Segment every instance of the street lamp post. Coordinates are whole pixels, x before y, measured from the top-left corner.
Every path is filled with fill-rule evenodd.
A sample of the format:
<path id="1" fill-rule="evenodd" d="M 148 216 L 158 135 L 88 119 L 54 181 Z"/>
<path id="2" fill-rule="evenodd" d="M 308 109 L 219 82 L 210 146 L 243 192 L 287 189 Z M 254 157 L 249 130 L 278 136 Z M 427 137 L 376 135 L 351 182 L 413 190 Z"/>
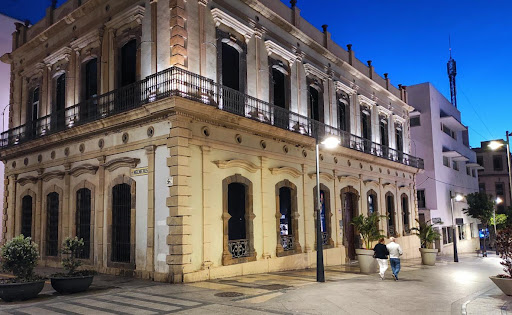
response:
<path id="1" fill-rule="evenodd" d="M 453 245 L 454 262 L 458 262 L 457 241 L 457 231 L 454 216 L 454 201 L 461 201 L 463 200 L 463 196 L 459 194 L 453 196 L 450 194 L 451 205 L 452 225 Z"/>
<path id="2" fill-rule="evenodd" d="M 321 214 L 322 206 L 320 196 L 320 181 L 319 177 L 320 173 L 319 164 L 319 145 L 321 144 L 328 148 L 335 148 L 340 144 L 340 140 L 336 137 L 327 137 L 320 143 L 317 135 L 315 148 L 316 154 L 316 188 L 317 186 L 316 195 L 317 199 L 316 208 L 316 227 L 317 249 L 317 282 L 325 282 L 324 268 L 323 255 L 323 243 L 322 230 Z"/>

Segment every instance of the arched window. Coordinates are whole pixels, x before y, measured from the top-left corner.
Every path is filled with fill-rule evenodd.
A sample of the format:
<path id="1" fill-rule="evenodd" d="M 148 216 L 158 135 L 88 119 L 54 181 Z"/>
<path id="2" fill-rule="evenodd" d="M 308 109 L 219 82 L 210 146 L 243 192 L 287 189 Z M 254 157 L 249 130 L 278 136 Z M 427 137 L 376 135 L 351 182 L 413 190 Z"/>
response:
<path id="1" fill-rule="evenodd" d="M 137 43 L 136 39 L 132 39 L 122 46 L 120 50 L 120 71 L 119 88 L 136 82 L 137 49 Z"/>
<path id="2" fill-rule="evenodd" d="M 360 241 L 359 231 L 356 230 L 353 224 L 351 224 L 352 220 L 358 215 L 359 193 L 353 186 L 348 186 L 340 190 L 340 195 L 342 208 L 343 226 L 343 243 L 345 247 L 348 260 L 356 260 L 356 249 L 360 247 L 361 242 Z M 371 194 L 369 193 L 367 196 Z"/>
<path id="3" fill-rule="evenodd" d="M 33 204 L 33 200 L 32 196 L 28 195 L 27 195 L 22 198 L 22 207 L 21 228 L 21 234 L 22 234 L 26 237 L 31 237 L 32 229 L 32 216 L 33 210 L 32 208 Z"/>
<path id="4" fill-rule="evenodd" d="M 371 120 L 371 110 L 365 106 L 361 106 L 361 136 L 363 139 L 363 143 L 362 147 L 363 151 L 368 152 L 372 151 L 371 150 L 372 139 Z"/>
<path id="5" fill-rule="evenodd" d="M 381 146 L 383 157 L 387 158 L 389 154 L 389 150 L 388 149 L 389 145 L 388 126 L 388 120 L 386 116 L 380 115 L 379 118 L 379 123 Z"/>
<path id="6" fill-rule="evenodd" d="M 338 123 L 339 129 L 344 130 L 342 131 L 350 132 L 350 98 L 348 94 L 344 93 L 338 93 L 337 96 L 337 103 Z"/>
<path id="7" fill-rule="evenodd" d="M 394 197 L 392 193 L 388 192 L 385 196 L 386 202 L 386 208 L 388 219 L 388 236 L 395 236 L 396 234 L 396 221 L 394 205 Z"/>
<path id="8" fill-rule="evenodd" d="M 90 259 L 90 242 L 91 230 L 90 232 L 91 224 L 91 190 L 84 188 L 80 188 L 76 193 L 76 235 L 79 239 L 83 239 L 84 243 L 84 247 L 82 252 L 78 253 L 78 258 L 86 259 Z"/>
<path id="9" fill-rule="evenodd" d="M 402 206 L 403 224 L 404 230 L 404 234 L 406 234 L 410 233 L 410 217 L 409 208 L 408 197 L 406 194 L 402 194 L 401 201 Z"/>
<path id="10" fill-rule="evenodd" d="M 240 71 L 239 67 L 240 59 L 240 52 L 233 46 L 226 42 L 222 42 L 222 81 L 223 85 L 236 91 L 240 91 Z"/>
<path id="11" fill-rule="evenodd" d="M 84 120 L 90 117 L 93 117 L 96 112 L 97 108 L 97 101 L 95 98 L 98 93 L 98 89 L 97 64 L 97 57 L 88 61 L 84 64 L 82 68 L 83 74 L 82 85 L 83 83 L 83 98 L 84 102 L 81 108 L 81 114 L 80 118 Z"/>
<path id="12" fill-rule="evenodd" d="M 224 236 L 223 265 L 252 261 L 256 259 L 256 254 L 254 250 L 253 223 L 254 216 L 252 208 L 252 183 L 247 179 L 238 174 L 225 178 L 222 183 L 223 187 L 223 214 Z"/>
<path id="13" fill-rule="evenodd" d="M 320 224 L 321 228 L 322 238 L 323 245 L 329 246 L 334 244 L 331 237 L 331 218 L 330 195 L 330 191 L 328 187 L 323 184 L 320 184 Z M 313 190 L 314 196 L 314 209 L 318 208 L 317 207 L 317 187 L 315 186 Z M 315 222 L 316 220 L 316 214 L 315 216 Z"/>
<path id="14" fill-rule="evenodd" d="M 377 195 L 375 191 L 374 190 L 370 190 L 367 194 L 367 198 L 368 216 L 369 216 L 374 213 L 378 212 L 377 201 Z"/>
<path id="15" fill-rule="evenodd" d="M 46 238 L 46 256 L 58 256 L 59 240 L 58 236 L 59 226 L 59 194 L 56 192 L 52 192 L 47 195 L 47 207 L 46 205 L 47 213 Z"/>
<path id="16" fill-rule="evenodd" d="M 52 121 L 53 126 L 58 130 L 65 126 L 65 118 L 66 96 L 66 74 L 64 73 L 60 75 L 55 79 L 55 89 L 54 112 L 53 116 Z"/>
<path id="17" fill-rule="evenodd" d="M 276 188 L 277 211 L 276 215 L 277 223 L 277 235 L 278 243 L 276 251 L 277 256 L 283 256 L 301 252 L 301 248 L 299 243 L 298 226 L 297 192 L 296 186 L 288 180 L 284 180 L 276 184 Z"/>
<path id="18" fill-rule="evenodd" d="M 130 185 L 124 183 L 116 185 L 112 188 L 112 247 L 111 262 L 118 262 L 129 263 L 131 260 L 131 209 L 132 207 L 131 202 L 132 198 Z"/>

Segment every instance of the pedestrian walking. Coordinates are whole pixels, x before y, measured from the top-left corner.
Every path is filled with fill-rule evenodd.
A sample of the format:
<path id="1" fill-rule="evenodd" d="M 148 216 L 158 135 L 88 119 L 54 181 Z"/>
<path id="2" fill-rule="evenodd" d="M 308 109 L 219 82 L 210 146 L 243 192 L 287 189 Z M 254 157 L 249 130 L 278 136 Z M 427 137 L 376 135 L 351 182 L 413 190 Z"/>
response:
<path id="1" fill-rule="evenodd" d="M 389 253 L 391 267 L 393 276 L 396 282 L 398 279 L 398 274 L 400 270 L 400 257 L 403 253 L 403 252 L 399 244 L 396 243 L 394 237 L 390 237 L 390 242 L 386 246 Z"/>
<path id="2" fill-rule="evenodd" d="M 379 273 L 381 280 L 384 280 L 385 273 L 388 268 L 388 257 L 389 253 L 387 247 L 384 243 L 384 238 L 380 238 L 377 245 L 374 248 L 374 256 L 376 259 L 379 265 Z"/>

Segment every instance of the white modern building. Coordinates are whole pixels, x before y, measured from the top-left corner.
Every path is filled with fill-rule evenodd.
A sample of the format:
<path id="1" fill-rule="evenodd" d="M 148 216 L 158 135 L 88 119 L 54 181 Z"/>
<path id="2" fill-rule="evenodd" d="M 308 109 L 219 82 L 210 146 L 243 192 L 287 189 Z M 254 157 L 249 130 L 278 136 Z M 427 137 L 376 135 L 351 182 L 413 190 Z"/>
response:
<path id="1" fill-rule="evenodd" d="M 416 110 L 410 114 L 412 153 L 425 160 L 425 169 L 423 173 L 417 175 L 416 185 L 419 211 L 419 220 L 432 220 L 436 225 L 443 238 L 435 244 L 442 254 L 453 254 L 453 235 L 452 224 L 457 224 L 458 243 L 458 252 L 468 252 L 479 248 L 478 231 L 477 227 L 478 221 L 464 214 L 462 209 L 467 208 L 466 200 L 456 201 L 455 196 L 464 195 L 478 191 L 478 176 L 477 171 L 480 167 L 476 162 L 476 154 L 469 148 L 468 129 L 461 122 L 461 112 L 454 106 L 430 83 L 423 83 L 407 87 L 409 98 L 409 102 Z"/>
<path id="2" fill-rule="evenodd" d="M 0 116 L 2 120 L 2 132 L 8 129 L 9 122 L 8 119 L 10 79 L 10 64 L 0 63 Z M 12 49 L 12 33 L 16 31 L 15 23 L 19 23 L 19 21 L 15 19 L 0 13 L 0 55 L 10 52 Z M 0 195 L 4 196 L 4 164 L 0 162 Z M 3 203 L 0 203 L 0 243 L 2 240 L 3 230 L 6 224 L 3 220 Z"/>

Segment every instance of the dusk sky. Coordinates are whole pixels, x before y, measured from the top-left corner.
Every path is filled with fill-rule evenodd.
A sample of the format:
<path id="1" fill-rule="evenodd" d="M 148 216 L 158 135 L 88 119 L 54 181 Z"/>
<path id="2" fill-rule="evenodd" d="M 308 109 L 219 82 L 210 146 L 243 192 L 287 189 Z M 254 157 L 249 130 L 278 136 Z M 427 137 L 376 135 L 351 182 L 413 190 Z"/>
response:
<path id="1" fill-rule="evenodd" d="M 297 6 L 301 9 L 301 15 L 317 28 L 324 24 L 328 24 L 333 40 L 342 46 L 351 43 L 358 59 L 364 62 L 371 59 L 376 70 L 380 75 L 388 71 L 392 84 L 411 85 L 429 81 L 449 99 L 449 85 L 446 70 L 446 63 L 449 57 L 448 44 L 448 36 L 451 35 L 452 54 L 457 63 L 458 106 L 462 113 L 462 122 L 469 126 L 471 147 L 479 147 L 480 141 L 497 138 L 504 138 L 507 128 L 512 131 L 511 110 L 511 102 L 508 95 L 512 66 L 509 60 L 512 49 L 512 21 L 509 17 L 512 7 L 512 1 L 503 0 L 445 1 L 440 0 L 422 1 L 400 0 L 391 1 L 373 0 L 350 1 L 334 0 L 298 0 Z M 1 0 L 0 5 L 0 12 L 19 19 L 29 19 L 33 24 L 44 16 L 46 7 L 50 6 L 51 0 Z M 289 6 L 289 0 L 282 1 Z M 59 0 L 58 5 L 65 1 Z"/>

